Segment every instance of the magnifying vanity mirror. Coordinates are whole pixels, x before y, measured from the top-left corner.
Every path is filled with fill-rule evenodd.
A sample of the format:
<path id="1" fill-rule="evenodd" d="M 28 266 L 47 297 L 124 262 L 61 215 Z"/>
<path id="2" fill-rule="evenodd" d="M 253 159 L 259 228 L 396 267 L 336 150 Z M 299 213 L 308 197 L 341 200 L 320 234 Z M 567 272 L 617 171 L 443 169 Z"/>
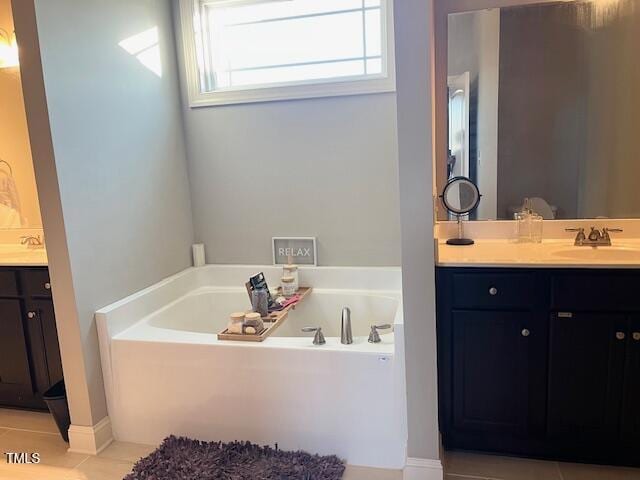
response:
<path id="1" fill-rule="evenodd" d="M 530 198 L 535 212 L 546 220 L 601 218 L 640 218 L 640 195 L 637 190 L 640 173 L 637 139 L 640 122 L 640 74 L 638 55 L 640 40 L 640 0 L 584 0 L 536 3 L 487 9 L 482 6 L 498 3 L 485 0 L 473 1 L 474 11 L 448 13 L 448 21 L 437 36 L 438 62 L 436 66 L 437 91 L 442 92 L 437 99 L 436 193 L 440 193 L 454 177 L 468 177 L 482 192 L 482 203 L 468 220 L 511 220 L 522 210 L 525 198 Z M 438 211 L 438 220 L 447 220 L 447 211 Z"/>
<path id="2" fill-rule="evenodd" d="M 463 237 L 463 230 L 462 217 L 469 214 L 477 208 L 479 204 L 481 196 L 476 184 L 466 177 L 453 177 L 446 185 L 441 196 L 442 201 L 449 214 L 457 218 L 458 232 L 457 238 L 447 240 L 448 245 L 465 246 L 474 245 L 474 240 Z"/>

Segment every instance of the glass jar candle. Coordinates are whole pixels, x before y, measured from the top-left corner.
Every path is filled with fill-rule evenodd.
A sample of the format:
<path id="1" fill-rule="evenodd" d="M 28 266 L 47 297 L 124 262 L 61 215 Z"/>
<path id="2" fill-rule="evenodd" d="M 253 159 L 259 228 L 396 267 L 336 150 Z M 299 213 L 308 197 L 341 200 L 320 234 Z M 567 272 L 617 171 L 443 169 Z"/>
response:
<path id="1" fill-rule="evenodd" d="M 295 290 L 296 292 L 299 288 L 299 270 L 297 265 L 293 265 L 292 264 L 288 265 L 283 266 L 283 277 L 293 277 L 294 279 Z"/>
<path id="2" fill-rule="evenodd" d="M 282 295 L 286 297 L 290 297 L 296 294 L 297 290 L 295 283 L 295 278 L 290 276 L 286 277 L 282 277 L 281 281 L 282 287 Z"/>

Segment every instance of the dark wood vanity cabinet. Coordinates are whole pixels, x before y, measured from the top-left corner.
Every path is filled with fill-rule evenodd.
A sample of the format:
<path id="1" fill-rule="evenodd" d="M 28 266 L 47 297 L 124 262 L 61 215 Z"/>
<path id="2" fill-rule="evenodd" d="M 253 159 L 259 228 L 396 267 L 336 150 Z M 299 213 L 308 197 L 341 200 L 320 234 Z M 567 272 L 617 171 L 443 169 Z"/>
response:
<path id="1" fill-rule="evenodd" d="M 490 311 L 454 311 L 452 315 L 453 325 L 453 341 L 457 347 L 452 351 L 453 389 L 452 419 L 454 427 L 463 430 L 501 433 L 526 434 L 528 427 L 527 416 L 522 414 L 522 410 L 527 408 L 529 393 L 529 347 L 527 339 L 520 333 L 529 326 L 530 315 L 525 313 L 521 316 L 512 312 Z M 491 379 L 493 388 L 486 388 L 486 379 Z"/>
<path id="2" fill-rule="evenodd" d="M 6 406 L 37 409 L 47 409 L 41 396 L 49 387 L 62 379 L 62 370 L 48 270 L 46 267 L 0 267 L 0 406 Z"/>
<path id="3" fill-rule="evenodd" d="M 626 319 L 624 315 L 609 313 L 564 313 L 551 313 L 549 348 L 548 417 L 548 435 L 554 439 L 582 443 L 596 442 L 600 438 L 615 436 L 620 424 L 620 406 L 624 376 L 626 341 Z"/>
<path id="4" fill-rule="evenodd" d="M 21 305 L 19 300 L 9 299 L 1 299 L 0 304 L 0 403 L 14 399 L 18 401 L 31 394 L 33 388 L 29 362 L 29 354 L 27 344 L 27 338 L 24 331 Z"/>
<path id="5" fill-rule="evenodd" d="M 640 297 L 637 293 L 640 283 L 640 270 L 444 268 L 437 268 L 437 317 L 440 426 L 445 447 L 568 460 L 640 465 Z"/>
<path id="6" fill-rule="evenodd" d="M 631 316 L 631 337 L 627 342 L 627 353 L 626 357 L 623 395 L 622 435 L 625 442 L 633 444 L 640 444 L 640 314 Z"/>

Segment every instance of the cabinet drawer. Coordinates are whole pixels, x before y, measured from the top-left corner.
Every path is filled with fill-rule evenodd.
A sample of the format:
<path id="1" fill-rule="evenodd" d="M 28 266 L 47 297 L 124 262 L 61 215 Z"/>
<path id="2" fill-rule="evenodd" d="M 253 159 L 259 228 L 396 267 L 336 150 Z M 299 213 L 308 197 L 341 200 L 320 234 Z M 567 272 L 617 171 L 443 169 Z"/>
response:
<path id="1" fill-rule="evenodd" d="M 594 311 L 635 311 L 640 310 L 640 300 L 637 293 L 639 275 L 636 273 L 632 275 L 625 273 L 613 274 L 609 272 L 583 274 L 565 273 L 557 275 L 552 278 L 552 309 L 559 310 Z"/>
<path id="2" fill-rule="evenodd" d="M 16 272 L 12 270 L 0 270 L 0 296 L 19 296 L 18 284 L 16 276 Z"/>
<path id="3" fill-rule="evenodd" d="M 524 273 L 460 273 L 452 275 L 453 303 L 455 308 L 519 309 L 529 309 L 533 304 L 533 290 L 534 282 L 533 275 Z"/>
<path id="4" fill-rule="evenodd" d="M 51 297 L 51 285 L 49 277 L 49 273 L 47 268 L 40 268 L 36 269 L 26 269 L 21 271 L 21 276 L 22 284 L 29 296 L 47 297 Z"/>

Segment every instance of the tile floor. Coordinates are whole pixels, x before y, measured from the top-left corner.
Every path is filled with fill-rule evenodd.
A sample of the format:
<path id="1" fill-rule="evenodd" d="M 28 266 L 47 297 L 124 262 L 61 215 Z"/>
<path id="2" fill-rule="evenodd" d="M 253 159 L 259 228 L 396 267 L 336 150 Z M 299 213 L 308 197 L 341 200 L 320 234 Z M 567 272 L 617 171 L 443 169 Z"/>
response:
<path id="1" fill-rule="evenodd" d="M 49 414 L 6 409 L 0 409 L 0 480 L 120 480 L 131 470 L 133 463 L 153 450 L 153 447 L 121 443 L 114 443 L 97 457 L 67 452 L 68 445 L 60 437 L 53 419 Z M 7 465 L 4 452 L 40 452 L 41 463 L 32 465 Z"/>
<path id="2" fill-rule="evenodd" d="M 7 465 L 3 454 L 0 458 L 0 480 L 120 480 L 129 472 L 136 461 L 151 452 L 155 447 L 119 442 L 115 442 L 97 456 L 89 456 L 67 452 L 68 445 L 59 438 L 53 419 L 48 414 L 5 409 L 0 409 L 0 454 L 9 451 L 41 453 L 41 463 L 36 465 Z M 521 459 L 460 452 L 447 452 L 443 461 L 447 480 L 640 480 L 640 469 L 595 466 Z M 349 466 L 342 480 L 402 480 L 401 471 L 380 470 Z"/>
<path id="3" fill-rule="evenodd" d="M 60 438 L 53 420 L 49 414 L 6 409 L 0 409 L 0 480 L 120 480 L 127 474 L 138 459 L 153 451 L 155 447 L 121 442 L 114 442 L 96 457 L 67 452 L 68 445 Z M 342 480 L 401 480 L 402 476 L 399 471 L 380 470 L 349 466 Z M 8 451 L 13 452 L 40 452 L 41 462 L 36 465 L 8 465 L 3 454 Z"/>
<path id="4" fill-rule="evenodd" d="M 588 465 L 523 459 L 517 458 L 485 455 L 465 452 L 446 452 L 443 462 L 446 474 L 446 480 L 640 480 L 640 469 Z"/>

